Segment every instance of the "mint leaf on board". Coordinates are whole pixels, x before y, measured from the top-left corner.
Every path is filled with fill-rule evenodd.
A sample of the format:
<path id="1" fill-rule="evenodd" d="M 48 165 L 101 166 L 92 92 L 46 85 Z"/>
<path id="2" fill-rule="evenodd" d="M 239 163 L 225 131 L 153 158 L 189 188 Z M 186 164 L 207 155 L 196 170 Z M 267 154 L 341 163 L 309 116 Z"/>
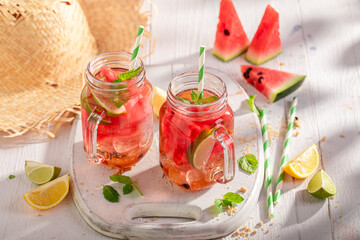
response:
<path id="1" fill-rule="evenodd" d="M 242 202 L 244 200 L 239 194 L 231 192 L 227 192 L 229 193 L 226 193 L 223 197 L 224 200 L 228 200 L 229 201 L 237 204 Z"/>
<path id="2" fill-rule="evenodd" d="M 143 194 L 140 190 L 137 184 L 129 177 L 124 175 L 118 174 L 113 174 L 115 175 L 111 175 L 110 178 L 112 181 L 121 183 L 125 184 L 123 188 L 123 193 L 125 194 L 127 194 L 133 191 L 131 190 L 130 192 L 126 193 L 124 192 L 124 188 L 125 186 L 128 189 L 125 191 L 129 191 L 130 187 L 126 185 L 132 185 L 131 186 L 133 190 L 133 186 L 134 187 L 137 189 L 141 196 L 143 196 Z"/>
<path id="3" fill-rule="evenodd" d="M 190 104 L 192 103 L 188 100 L 184 98 L 180 97 L 177 96 L 176 98 L 181 101 L 186 103 Z"/>
<path id="4" fill-rule="evenodd" d="M 133 78 L 141 71 L 141 67 L 139 67 L 136 69 L 130 70 L 119 74 L 118 76 L 118 80 L 123 81 Z"/>
<path id="5" fill-rule="evenodd" d="M 227 192 L 223 197 L 223 199 L 215 199 L 214 204 L 214 205 L 218 212 L 222 212 L 223 208 L 224 207 L 233 206 L 233 204 L 238 204 L 242 202 L 244 200 L 239 194 L 231 192 Z"/>
<path id="6" fill-rule="evenodd" d="M 115 203 L 115 202 L 119 202 L 119 194 L 112 186 L 108 185 L 104 185 L 103 188 L 103 192 L 104 198 L 110 202 Z"/>
<path id="7" fill-rule="evenodd" d="M 239 158 L 238 160 L 238 164 L 242 170 L 249 173 L 253 173 L 257 170 L 258 166 L 258 162 L 256 158 L 253 154 L 246 154 L 246 155 Z"/>
<path id="8" fill-rule="evenodd" d="M 111 181 L 127 184 L 132 184 L 133 182 L 130 177 L 123 175 L 119 174 L 115 174 L 110 176 L 110 180 L 113 180 Z"/>
<path id="9" fill-rule="evenodd" d="M 260 110 L 256 107 L 255 103 L 255 99 L 256 95 L 250 95 L 248 101 L 251 111 L 257 114 L 258 118 L 260 115 Z"/>
<path id="10" fill-rule="evenodd" d="M 123 194 L 125 195 L 131 193 L 133 191 L 133 187 L 132 184 L 125 184 L 122 190 L 123 190 Z"/>
<path id="11" fill-rule="evenodd" d="M 16 175 L 9 175 L 8 177 L 10 180 L 16 177 L 14 176 Z"/>
<path id="12" fill-rule="evenodd" d="M 222 199 L 215 199 L 214 204 L 214 205 L 219 213 L 220 212 L 222 211 Z"/>

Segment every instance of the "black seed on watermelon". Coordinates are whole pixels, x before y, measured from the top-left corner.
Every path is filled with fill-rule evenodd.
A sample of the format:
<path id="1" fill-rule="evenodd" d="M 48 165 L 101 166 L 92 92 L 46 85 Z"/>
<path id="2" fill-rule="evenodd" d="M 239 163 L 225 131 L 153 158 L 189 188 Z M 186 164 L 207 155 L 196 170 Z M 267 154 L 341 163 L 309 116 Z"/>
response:
<path id="1" fill-rule="evenodd" d="M 226 29 L 225 28 L 224 33 L 226 36 L 230 35 L 229 31 Z"/>
<path id="2" fill-rule="evenodd" d="M 274 102 L 290 94 L 300 87 L 304 81 L 306 76 L 302 75 L 285 72 L 262 67 L 246 65 L 241 65 L 241 71 L 246 81 L 253 86 L 267 98 L 270 102 Z M 262 73 L 260 77 L 259 76 L 260 71 Z"/>
<path id="3" fill-rule="evenodd" d="M 249 78 L 249 74 L 252 69 L 250 66 L 249 68 L 247 68 L 245 72 L 244 71 L 243 75 L 245 79 Z"/>
<path id="4" fill-rule="evenodd" d="M 263 73 L 262 72 L 258 72 L 257 75 L 262 75 Z"/>
<path id="5" fill-rule="evenodd" d="M 189 189 L 191 187 L 187 184 L 183 184 L 182 186 L 187 189 Z"/>

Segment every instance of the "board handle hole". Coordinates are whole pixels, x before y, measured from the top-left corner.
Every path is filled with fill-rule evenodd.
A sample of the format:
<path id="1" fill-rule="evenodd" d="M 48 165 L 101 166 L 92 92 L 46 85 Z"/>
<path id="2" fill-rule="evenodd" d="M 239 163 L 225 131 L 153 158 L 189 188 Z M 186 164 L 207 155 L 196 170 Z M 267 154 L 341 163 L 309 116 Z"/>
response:
<path id="1" fill-rule="evenodd" d="M 154 223 L 158 224 L 165 223 L 163 224 L 176 223 L 182 223 L 191 222 L 199 220 L 202 216 L 202 212 L 201 208 L 196 206 L 184 204 L 172 203 L 140 203 L 129 205 L 126 209 L 126 216 L 127 220 L 136 223 Z"/>

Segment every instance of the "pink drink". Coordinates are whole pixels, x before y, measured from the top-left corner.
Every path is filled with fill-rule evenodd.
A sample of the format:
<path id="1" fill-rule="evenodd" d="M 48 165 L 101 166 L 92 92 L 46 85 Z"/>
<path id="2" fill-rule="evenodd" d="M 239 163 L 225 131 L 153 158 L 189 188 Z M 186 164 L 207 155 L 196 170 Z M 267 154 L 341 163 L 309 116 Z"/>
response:
<path id="1" fill-rule="evenodd" d="M 214 144 L 209 158 L 205 160 L 204 165 L 200 168 L 196 169 L 192 161 L 191 156 L 195 142 L 204 137 L 204 133 L 211 132 L 211 130 L 218 129 L 219 134 L 227 133 L 232 136 L 233 132 L 233 114 L 232 109 L 228 106 L 226 97 L 220 95 L 222 91 L 214 92 L 204 90 L 204 98 L 209 96 L 216 95 L 220 98 L 216 101 L 206 105 L 196 105 L 184 104 L 175 97 L 181 97 L 191 101 L 190 90 L 181 91 L 181 86 L 178 94 L 172 90 L 170 85 L 168 92 L 168 98 L 161 108 L 160 113 L 160 138 L 159 142 L 160 160 L 160 166 L 172 182 L 188 190 L 200 190 L 208 187 L 217 182 L 223 182 L 219 178 L 223 177 L 224 167 L 224 151 L 219 141 Z M 230 147 L 233 155 L 233 148 L 231 136 L 225 140 Z M 230 166 L 234 164 L 232 158 Z M 233 174 L 233 168 L 229 171 Z"/>
<path id="2" fill-rule="evenodd" d="M 102 163 L 114 167 L 125 169 L 130 167 L 142 159 L 152 144 L 153 130 L 153 116 L 151 102 L 151 98 L 152 86 L 146 78 L 142 63 L 142 70 L 138 75 L 131 79 L 122 82 L 116 85 L 112 82 L 121 73 L 127 71 L 123 66 L 116 67 L 116 63 L 112 67 L 103 66 L 91 76 L 87 80 L 87 84 L 82 91 L 81 100 L 81 111 L 84 145 L 89 160 L 98 163 Z M 89 121 L 91 114 L 95 114 L 95 117 L 102 116 L 97 126 L 96 141 L 96 156 L 90 156 L 92 141 L 88 140 L 94 132 L 94 121 Z M 114 107 L 114 101 L 117 103 L 123 103 L 121 107 Z M 109 54 L 116 55 L 116 52 L 110 52 Z"/>

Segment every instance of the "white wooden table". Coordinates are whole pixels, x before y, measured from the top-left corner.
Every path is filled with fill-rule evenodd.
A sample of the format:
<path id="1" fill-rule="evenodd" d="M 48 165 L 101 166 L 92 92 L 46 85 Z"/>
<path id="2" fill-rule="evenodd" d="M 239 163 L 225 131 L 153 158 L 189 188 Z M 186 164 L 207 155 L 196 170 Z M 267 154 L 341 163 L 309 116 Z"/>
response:
<path id="1" fill-rule="evenodd" d="M 280 26 L 284 52 L 278 57 L 263 66 L 307 75 L 305 83 L 295 94 L 299 97 L 298 114 L 301 125 L 298 136 L 293 138 L 291 155 L 294 156 L 313 143 L 317 144 L 320 150 L 321 160 L 320 166 L 331 176 L 337 187 L 336 199 L 318 200 L 309 195 L 306 190 L 309 179 L 298 180 L 285 176 L 284 193 L 279 206 L 275 208 L 275 219 L 270 222 L 266 217 L 265 198 L 262 192 L 257 207 L 250 216 L 246 225 L 253 229 L 257 229 L 258 233 L 249 237 L 256 239 L 360 239 L 360 110 L 360 0 L 288 0 L 286 1 L 274 1 L 274 6 L 280 14 Z M 68 170 L 69 154 L 71 150 L 69 143 L 70 125 L 61 128 L 55 140 L 50 140 L 30 134 L 13 139 L 0 138 L 0 239 L 108 239 L 89 227 L 79 214 L 70 195 L 58 206 L 46 211 L 35 210 L 27 205 L 23 198 L 23 194 L 36 186 L 26 179 L 24 171 L 24 160 L 33 160 L 62 167 L 65 174 Z M 150 28 L 153 39 L 147 45 L 151 46 L 156 39 L 155 52 L 145 60 L 148 70 L 148 78 L 155 87 L 158 78 L 171 79 L 179 67 L 197 65 L 199 44 L 207 45 L 206 65 L 223 71 L 236 80 L 251 94 L 257 94 L 257 104 L 267 107 L 272 131 L 272 147 L 276 163 L 273 169 L 277 170 L 283 142 L 285 117 L 289 107 L 288 103 L 294 94 L 273 104 L 269 104 L 263 97 L 243 81 L 240 72 L 240 65 L 247 63 L 242 56 L 228 63 L 223 63 L 211 55 L 216 30 L 219 2 L 214 0 L 154 0 L 156 7 L 145 1 L 144 8 L 153 12 Z M 237 10 L 250 40 L 256 30 L 268 1 L 263 0 L 243 1 L 234 0 Z M 260 220 L 264 222 L 263 230 L 257 225 Z M 13 180 L 7 179 L 10 174 L 16 175 Z M 142 49 L 144 55 L 152 49 Z M 237 238 L 228 235 L 227 239 Z"/>

